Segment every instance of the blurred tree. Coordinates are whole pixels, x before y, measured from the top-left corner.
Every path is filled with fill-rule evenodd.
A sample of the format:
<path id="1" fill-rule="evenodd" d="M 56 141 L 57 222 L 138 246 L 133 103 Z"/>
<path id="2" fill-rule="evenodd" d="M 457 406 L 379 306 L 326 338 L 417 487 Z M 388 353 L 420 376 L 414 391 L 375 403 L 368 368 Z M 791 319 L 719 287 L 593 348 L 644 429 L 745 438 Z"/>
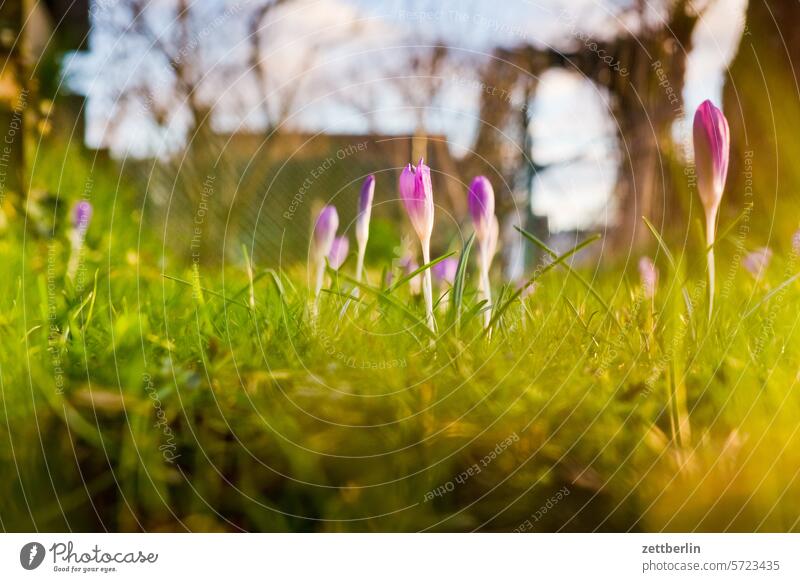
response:
<path id="1" fill-rule="evenodd" d="M 115 49 L 130 56 L 133 47 L 138 47 L 147 52 L 154 66 L 159 65 L 158 74 L 135 74 L 116 89 L 115 106 L 118 111 L 140 106 L 158 128 L 164 129 L 181 117 L 185 120 L 187 136 L 201 131 L 209 119 L 213 103 L 203 99 L 200 89 L 202 83 L 213 82 L 206 76 L 208 72 L 204 64 L 205 53 L 201 43 L 212 31 L 209 22 L 225 18 L 231 8 L 215 2 L 217 12 L 212 20 L 207 17 L 201 20 L 193 18 L 192 5 L 186 0 L 177 0 L 167 5 L 155 5 L 147 0 L 123 0 L 103 21 L 103 25 L 109 27 L 120 40 Z M 118 127 L 112 126 L 108 132 L 112 134 Z M 168 80 L 158 78 L 165 73 Z M 169 22 L 168 26 L 163 26 L 164 21 Z"/>
<path id="2" fill-rule="evenodd" d="M 21 46 L 21 34 L 23 23 L 23 7 L 21 1 L 0 2 L 0 57 L 2 64 L 0 71 L 0 187 L 0 211 L 9 212 L 14 198 L 22 194 L 24 186 L 24 112 L 28 104 L 28 96 L 24 81 L 25 77 Z"/>
<path id="3" fill-rule="evenodd" d="M 472 149 L 463 164 L 465 176 L 486 175 L 495 186 L 496 210 L 502 225 L 502 233 L 505 244 L 508 272 L 512 278 L 516 278 L 524 264 L 532 265 L 535 255 L 529 244 L 519 245 L 519 234 L 508 226 L 521 226 L 540 236 L 546 236 L 546 220 L 534 216 L 531 210 L 532 185 L 536 173 L 546 169 L 532 160 L 531 108 L 541 75 L 547 69 L 556 65 L 556 54 L 527 45 L 495 49 L 491 60 L 483 66 L 478 87 L 480 94 L 478 126 Z"/>
<path id="4" fill-rule="evenodd" d="M 247 39 L 249 52 L 247 65 L 256 79 L 257 86 L 262 93 L 261 106 L 263 116 L 265 120 L 265 133 L 268 135 L 275 131 L 288 116 L 294 105 L 300 85 L 296 83 L 290 87 L 284 99 L 274 99 L 275 88 L 270 86 L 269 68 L 262 46 L 262 29 L 271 11 L 290 0 L 267 0 L 257 4 L 246 17 L 248 34 Z M 305 54 L 308 65 L 312 59 L 314 51 Z"/>
<path id="5" fill-rule="evenodd" d="M 800 71 L 800 34 L 797 27 L 800 22 L 800 3 L 796 0 L 751 0 L 747 7 L 745 28 L 737 55 L 732 63 L 724 90 L 724 109 L 731 125 L 732 156 L 726 198 L 730 201 L 722 206 L 734 217 L 747 210 L 749 221 L 768 231 L 782 233 L 784 246 L 790 244 L 788 233 L 800 226 L 796 210 L 800 188 L 800 167 L 797 162 L 800 149 L 797 136 L 800 132 L 800 90 L 798 78 Z"/>
<path id="6" fill-rule="evenodd" d="M 153 134 L 167 136 L 178 149 L 186 142 L 201 141 L 207 148 L 216 134 L 210 126 L 221 119 L 239 119 L 249 127 L 258 126 L 266 138 L 277 130 L 282 130 L 296 108 L 307 76 L 296 73 L 313 69 L 318 57 L 327 48 L 355 30 L 338 31 L 339 36 L 323 35 L 304 40 L 301 47 L 285 36 L 292 31 L 284 20 L 296 17 L 303 0 L 216 0 L 200 3 L 178 0 L 156 3 L 145 0 L 121 0 L 97 25 L 103 34 L 112 34 L 114 38 L 112 62 L 123 63 L 131 60 L 131 70 L 124 78 L 110 81 L 115 90 L 111 97 L 116 111 L 103 139 L 105 145 L 114 145 L 119 131 L 122 143 L 131 111 L 145 114 L 148 122 L 155 126 Z"/>
<path id="7" fill-rule="evenodd" d="M 494 51 L 493 58 L 482 68 L 480 84 L 479 124 L 469 162 L 471 174 L 483 174 L 494 177 L 494 181 L 508 184 L 514 187 L 521 168 L 533 168 L 533 163 L 530 158 L 530 124 L 532 120 L 530 108 L 542 73 L 557 63 L 552 53 L 527 45 L 507 49 L 501 47 Z M 511 200 L 500 201 L 500 208 L 507 210 Z M 524 172 L 525 178 L 530 177 L 529 172 Z"/>
<path id="8" fill-rule="evenodd" d="M 616 125 L 620 151 L 617 184 L 615 194 L 618 211 L 617 222 L 612 241 L 619 248 L 635 247 L 647 237 L 647 230 L 640 217 L 645 216 L 660 228 L 681 223 L 683 202 L 679 196 L 687 189 L 676 183 L 674 169 L 676 160 L 682 160 L 686 143 L 675 143 L 673 136 L 674 123 L 685 116 L 683 96 L 687 57 L 692 48 L 692 35 L 702 12 L 690 0 L 667 0 L 657 3 L 636 0 L 619 14 L 620 31 L 607 41 L 596 40 L 573 28 L 573 34 L 580 43 L 577 53 L 565 55 L 564 66 L 574 67 L 609 92 L 612 117 Z"/>
<path id="9" fill-rule="evenodd" d="M 294 0 L 215 1 L 201 4 L 184 0 L 156 3 L 145 0 L 121 0 L 98 25 L 120 38 L 115 45 L 117 63 L 121 63 L 144 51 L 148 58 L 135 63 L 123 80 L 112 80 L 116 113 L 105 130 L 103 145 L 125 144 L 131 120 L 138 117 L 151 126 L 151 135 L 165 137 L 165 150 L 157 149 L 160 158 L 146 165 L 148 192 L 159 211 L 170 207 L 167 244 L 195 260 L 212 263 L 221 259 L 226 237 L 236 235 L 228 225 L 228 212 L 236 195 L 239 176 L 227 154 L 228 138 L 213 127 L 217 114 L 230 114 L 235 105 L 220 98 L 234 85 L 246 79 L 255 84 L 258 103 L 245 105 L 246 109 L 261 108 L 264 126 L 264 141 L 290 115 L 293 102 L 288 91 L 276 93 L 269 86 L 269 67 L 264 55 L 264 35 L 270 12 Z M 241 39 L 241 50 L 235 51 L 227 44 L 232 39 Z M 246 38 L 234 32 L 243 28 Z"/>
<path id="10" fill-rule="evenodd" d="M 582 54 L 577 66 L 594 81 L 607 89 L 611 97 L 612 114 L 616 122 L 620 147 L 620 161 L 616 194 L 619 211 L 615 238 L 618 246 L 625 247 L 638 244 L 649 234 L 640 217 L 645 216 L 660 228 L 681 222 L 679 217 L 682 201 L 673 198 L 681 189 L 674 187 L 671 170 L 672 160 L 681 159 L 683 144 L 674 142 L 672 131 L 675 122 L 685 115 L 683 97 L 687 57 L 692 48 L 692 35 L 700 15 L 694 11 L 690 0 L 665 0 L 660 14 L 652 15 L 647 12 L 653 7 L 642 0 L 637 0 L 631 11 L 635 25 L 632 30 L 593 50 L 591 43 Z M 605 58 L 601 58 L 601 49 L 614 56 L 620 67 L 610 66 Z"/>
<path id="11" fill-rule="evenodd" d="M 480 128 L 472 156 L 510 180 L 514 166 L 528 168 L 528 175 L 541 169 L 530 158 L 527 104 L 535 94 L 536 79 L 548 68 L 557 66 L 576 71 L 608 92 L 610 112 L 616 125 L 620 152 L 615 205 L 619 210 L 613 240 L 618 247 L 628 247 L 642 242 L 647 232 L 640 217 L 647 216 L 654 224 L 677 223 L 682 204 L 674 195 L 673 165 L 675 159 L 682 159 L 681 144 L 675 147 L 672 132 L 674 123 L 684 116 L 683 93 L 687 56 L 691 49 L 691 38 L 700 14 L 688 0 L 667 0 L 657 3 L 635 0 L 624 5 L 614 19 L 615 27 L 596 37 L 580 28 L 578 19 L 565 12 L 560 15 L 568 29 L 570 38 L 563 50 L 527 45 L 497 51 L 483 78 Z M 523 154 L 509 165 L 509 146 Z M 516 143 L 510 143 L 509 135 L 517 136 Z"/>
<path id="12" fill-rule="evenodd" d="M 421 158 L 428 159 L 432 157 L 437 147 L 447 147 L 441 142 L 431 142 L 431 118 L 435 119 L 440 113 L 437 109 L 438 100 L 442 93 L 445 72 L 453 66 L 449 47 L 441 41 L 427 44 L 423 39 L 412 42 L 413 47 L 406 51 L 407 58 L 401 61 L 399 69 L 388 75 L 406 107 L 410 108 L 414 119 L 413 134 L 408 160 L 415 162 Z M 466 213 L 466 198 L 462 189 L 458 188 L 456 180 L 442 180 L 451 210 L 456 217 L 463 218 Z M 435 167 L 435 171 L 441 172 L 450 177 L 457 178 L 459 173 L 455 166 Z M 437 156 L 443 160 L 451 161 L 449 156 Z"/>
<path id="13" fill-rule="evenodd" d="M 7 212 L 12 211 L 10 205 L 15 198 L 25 192 L 26 184 L 25 146 L 26 138 L 35 126 L 39 126 L 44 116 L 39 101 L 42 96 L 52 99 L 56 94 L 59 77 L 55 72 L 59 67 L 55 64 L 65 50 L 80 50 L 88 31 L 88 5 L 86 0 L 49 0 L 43 3 L 30 0 L 16 0 L 9 2 L 0 2 L 0 58 L 3 64 L 0 73 L 0 190 L 0 208 L 5 207 Z"/>

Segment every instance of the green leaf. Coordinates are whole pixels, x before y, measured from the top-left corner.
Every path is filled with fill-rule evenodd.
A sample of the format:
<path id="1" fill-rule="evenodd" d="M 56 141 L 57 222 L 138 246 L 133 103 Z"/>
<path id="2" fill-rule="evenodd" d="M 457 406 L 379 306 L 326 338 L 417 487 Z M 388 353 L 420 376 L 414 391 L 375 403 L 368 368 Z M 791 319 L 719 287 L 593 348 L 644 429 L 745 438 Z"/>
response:
<path id="1" fill-rule="evenodd" d="M 751 210 L 745 209 L 737 218 L 720 233 L 718 233 L 713 244 L 706 246 L 705 252 L 708 253 L 708 251 L 717 246 L 718 243 L 726 239 L 730 235 L 733 230 L 738 224 Z"/>
<path id="2" fill-rule="evenodd" d="M 584 286 L 595 299 L 601 304 L 612 321 L 620 330 L 624 331 L 624 329 L 617 319 L 610 306 L 588 281 L 579 273 L 568 264 L 562 264 L 563 267 Z M 558 257 L 557 253 L 534 235 L 523 229 L 515 226 L 516 230 L 524 237 L 554 258 Z M 598 234 L 591 239 L 587 239 L 584 243 L 591 244 L 602 236 Z M 577 252 L 573 249 L 572 253 Z M 526 284 L 523 289 L 528 286 Z"/>
<path id="3" fill-rule="evenodd" d="M 455 252 L 451 252 L 446 254 L 415 270 L 409 274 L 401 278 L 395 283 L 388 287 L 384 292 L 388 294 L 394 292 L 396 289 L 412 280 L 416 276 L 455 254 Z"/>
<path id="4" fill-rule="evenodd" d="M 451 303 L 449 317 L 450 323 L 455 322 L 456 332 L 460 331 L 462 309 L 467 268 L 469 258 L 474 241 L 475 236 L 474 232 L 467 241 L 462 251 L 454 280 L 453 293 L 453 299 Z"/>
<path id="5" fill-rule="evenodd" d="M 799 273 L 792 276 L 770 292 L 765 296 L 754 306 L 746 313 L 742 316 L 742 320 L 748 318 L 760 308 L 761 306 L 769 301 L 777 294 L 785 288 L 790 285 L 800 277 L 800 273 Z"/>
<path id="6" fill-rule="evenodd" d="M 343 274 L 340 274 L 341 277 L 350 283 L 357 286 L 361 289 L 375 295 L 378 299 L 382 300 L 402 313 L 407 318 L 414 323 L 420 325 L 426 335 L 427 334 L 432 338 L 436 339 L 436 334 L 428 327 L 426 323 L 404 305 L 392 298 L 389 293 L 361 282 L 357 281 L 353 278 Z"/>
<path id="7" fill-rule="evenodd" d="M 642 218 L 648 228 L 654 236 L 664 254 L 668 261 L 672 270 L 675 271 L 677 267 L 674 259 L 666 243 L 660 234 L 655 227 L 647 218 L 643 216 Z"/>
<path id="8" fill-rule="evenodd" d="M 552 262 L 534 272 L 533 276 L 523 285 L 518 288 L 505 303 L 496 310 L 488 325 L 484 331 L 484 335 L 489 332 L 512 303 L 522 295 L 523 291 L 549 271 L 562 264 L 568 258 L 574 255 L 584 248 L 592 244 L 601 238 L 601 234 L 596 234 L 583 241 L 565 253 L 559 256 L 557 254 Z M 551 250 L 533 235 L 518 227 L 514 227 L 524 236 L 530 236 L 541 244 L 549 253 L 556 254 Z"/>
<path id="9" fill-rule="evenodd" d="M 162 273 L 162 277 L 169 280 L 174 281 L 201 291 L 210 295 L 220 298 L 229 303 L 241 306 L 249 310 L 249 306 L 243 303 L 227 297 L 223 294 L 206 288 L 199 285 L 199 279 L 197 279 L 193 282 L 188 281 Z"/>

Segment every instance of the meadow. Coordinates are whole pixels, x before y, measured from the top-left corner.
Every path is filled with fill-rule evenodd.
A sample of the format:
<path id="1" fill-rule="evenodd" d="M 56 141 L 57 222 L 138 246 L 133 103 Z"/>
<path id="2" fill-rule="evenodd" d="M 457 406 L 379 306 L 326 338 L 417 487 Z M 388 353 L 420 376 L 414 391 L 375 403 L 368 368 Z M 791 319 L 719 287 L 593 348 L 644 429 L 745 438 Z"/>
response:
<path id="1" fill-rule="evenodd" d="M 392 265 L 367 263 L 365 279 L 358 284 L 352 252 L 335 268 L 323 257 L 320 295 L 314 300 L 315 274 L 303 264 L 273 270 L 252 263 L 246 244 L 238 260 L 214 267 L 177 260 L 145 224 L 136 191 L 113 169 L 78 148 L 42 152 L 33 181 L 52 191 L 83 192 L 90 183 L 95 206 L 76 262 L 69 259 L 76 246 L 64 200 L 49 206 L 45 196 L 30 201 L 27 214 L 12 215 L 0 238 L 0 395 L 3 405 L 0 415 L 0 526 L 15 531 L 800 531 L 800 461 L 797 306 L 800 302 L 796 251 L 787 239 L 763 265 L 747 264 L 745 215 L 721 228 L 712 245 L 717 257 L 716 302 L 710 318 L 702 221 L 689 225 L 683 245 L 646 223 L 657 278 L 642 280 L 636 266 L 641 256 L 611 254 L 602 235 L 575 240 L 572 250 L 559 254 L 530 233 L 519 232 L 539 255 L 527 287 L 503 282 L 496 269 L 492 276 L 493 302 L 484 299 L 480 241 L 465 233 L 456 252 L 387 276 Z M 433 285 L 430 323 L 424 296 L 413 287 L 445 259 L 454 261 L 453 283 Z"/>

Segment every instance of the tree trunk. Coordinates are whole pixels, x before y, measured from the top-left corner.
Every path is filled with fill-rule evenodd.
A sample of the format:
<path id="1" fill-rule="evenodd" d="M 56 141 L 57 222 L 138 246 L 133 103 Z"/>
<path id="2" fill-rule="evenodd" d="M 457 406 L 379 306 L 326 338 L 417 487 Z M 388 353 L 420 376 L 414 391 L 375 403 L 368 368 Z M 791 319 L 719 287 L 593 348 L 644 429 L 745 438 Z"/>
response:
<path id="1" fill-rule="evenodd" d="M 650 237 L 641 217 L 645 217 L 662 230 L 674 224 L 682 224 L 682 198 L 687 189 L 674 179 L 672 169 L 680 157 L 672 136 L 673 124 L 685 116 L 683 94 L 687 55 L 691 50 L 691 38 L 697 19 L 689 10 L 685 2 L 676 2 L 666 25 L 636 35 L 620 37 L 606 49 L 615 59 L 613 67 L 599 58 L 599 53 L 583 56 L 594 60 L 596 67 L 589 69 L 591 78 L 609 91 L 612 110 L 620 144 L 620 156 L 615 197 L 617 208 L 617 223 L 612 231 L 612 244 L 620 250 L 639 246 Z"/>
<path id="2" fill-rule="evenodd" d="M 691 49 L 691 38 L 698 19 L 689 6 L 688 0 L 677 0 L 670 3 L 670 12 L 665 24 L 633 33 L 622 34 L 611 41 L 597 41 L 578 29 L 572 30 L 577 44 L 575 52 L 567 53 L 527 45 L 497 52 L 496 59 L 484 74 L 480 115 L 481 123 L 474 147 L 476 162 L 490 170 L 504 167 L 503 151 L 508 147 L 508 137 L 497 128 L 506 128 L 512 111 L 511 101 L 503 99 L 521 78 L 530 79 L 531 91 L 535 91 L 536 80 L 547 68 L 558 67 L 576 71 L 608 92 L 611 112 L 620 144 L 618 176 L 614 195 L 617 217 L 611 231 L 611 242 L 619 249 L 635 247 L 649 236 L 641 216 L 660 226 L 684 223 L 681 216 L 686 187 L 673 177 L 679 158 L 672 137 L 672 126 L 685 115 L 682 96 L 687 56 Z M 503 171 L 506 182 L 510 172 Z"/>
<path id="3" fill-rule="evenodd" d="M 800 225 L 797 211 L 800 193 L 800 165 L 797 160 L 800 153 L 800 90 L 798 80 L 800 65 L 800 36 L 797 29 L 800 18 L 800 2 L 792 0 L 750 0 L 746 15 L 746 26 L 737 55 L 731 65 L 724 92 L 724 109 L 731 125 L 731 166 L 722 211 L 732 219 L 747 210 L 750 229 L 738 242 L 749 248 L 765 244 L 788 247 L 792 233 Z M 772 239 L 755 239 L 751 232 L 778 233 Z"/>
<path id="4" fill-rule="evenodd" d="M 23 17 L 22 3 L 18 1 L 0 3 L 0 64 L 0 128 L 0 211 L 8 203 L 23 194 L 25 185 L 24 130 L 24 113 L 29 101 L 24 82 L 24 69 L 20 52 Z"/>

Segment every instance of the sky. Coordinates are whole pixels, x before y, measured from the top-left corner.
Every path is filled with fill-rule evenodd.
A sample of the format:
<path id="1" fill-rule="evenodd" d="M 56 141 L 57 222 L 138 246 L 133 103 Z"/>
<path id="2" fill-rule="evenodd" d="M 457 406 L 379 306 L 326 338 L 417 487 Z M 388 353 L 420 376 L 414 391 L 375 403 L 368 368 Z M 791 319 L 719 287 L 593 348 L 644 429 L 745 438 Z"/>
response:
<path id="1" fill-rule="evenodd" d="M 425 121 L 428 132 L 447 135 L 454 155 L 464 154 L 474 138 L 479 92 L 473 57 L 489 56 L 493 48 L 525 42 L 562 49 L 570 44 L 571 21 L 598 40 L 617 24 L 618 3 L 606 0 L 503 0 L 501 10 L 496 0 L 299 0 L 276 11 L 266 24 L 262 46 L 269 62 L 270 91 L 279 97 L 297 90 L 296 104 L 287 122 L 295 129 L 355 133 L 369 131 L 404 134 L 412 130 L 416 120 L 413 104 L 397 90 L 399 77 L 409 74 L 402 69 L 403 58 L 417 46 L 446 42 L 459 66 L 445 74 L 438 99 L 428 105 Z M 596 87 L 573 72 L 555 70 L 543 74 L 533 107 L 533 152 L 537 162 L 556 164 L 535 179 L 532 204 L 536 212 L 548 216 L 552 230 L 569 230 L 609 221 L 607 202 L 615 181 L 615 126 Z M 143 156 L 178 148 L 183 140 L 181 115 L 176 116 L 169 131 L 159 131 L 147 121 L 148 102 L 122 112 L 115 106 L 119 87 L 146 79 L 153 87 L 153 100 L 161 99 L 169 77 L 148 46 L 123 45 L 107 23 L 120 18 L 113 2 L 95 12 L 89 53 L 68 59 L 67 73 L 73 87 L 88 95 L 87 143 L 101 145 L 111 124 L 122 127 L 121 138 L 110 144 L 116 156 Z M 738 45 L 747 0 L 711 0 L 695 32 L 694 47 L 689 56 L 685 91 L 686 111 L 691 111 L 707 97 L 720 103 L 725 70 Z M 203 0 L 196 4 L 198 23 L 192 48 L 200 53 L 204 66 L 217 72 L 246 55 L 246 30 L 238 17 L 250 0 Z M 252 77 L 241 76 L 214 90 L 221 114 L 215 119 L 216 128 L 227 131 L 263 126 L 264 114 Z M 170 0 L 152 0 L 154 28 L 168 32 Z"/>

